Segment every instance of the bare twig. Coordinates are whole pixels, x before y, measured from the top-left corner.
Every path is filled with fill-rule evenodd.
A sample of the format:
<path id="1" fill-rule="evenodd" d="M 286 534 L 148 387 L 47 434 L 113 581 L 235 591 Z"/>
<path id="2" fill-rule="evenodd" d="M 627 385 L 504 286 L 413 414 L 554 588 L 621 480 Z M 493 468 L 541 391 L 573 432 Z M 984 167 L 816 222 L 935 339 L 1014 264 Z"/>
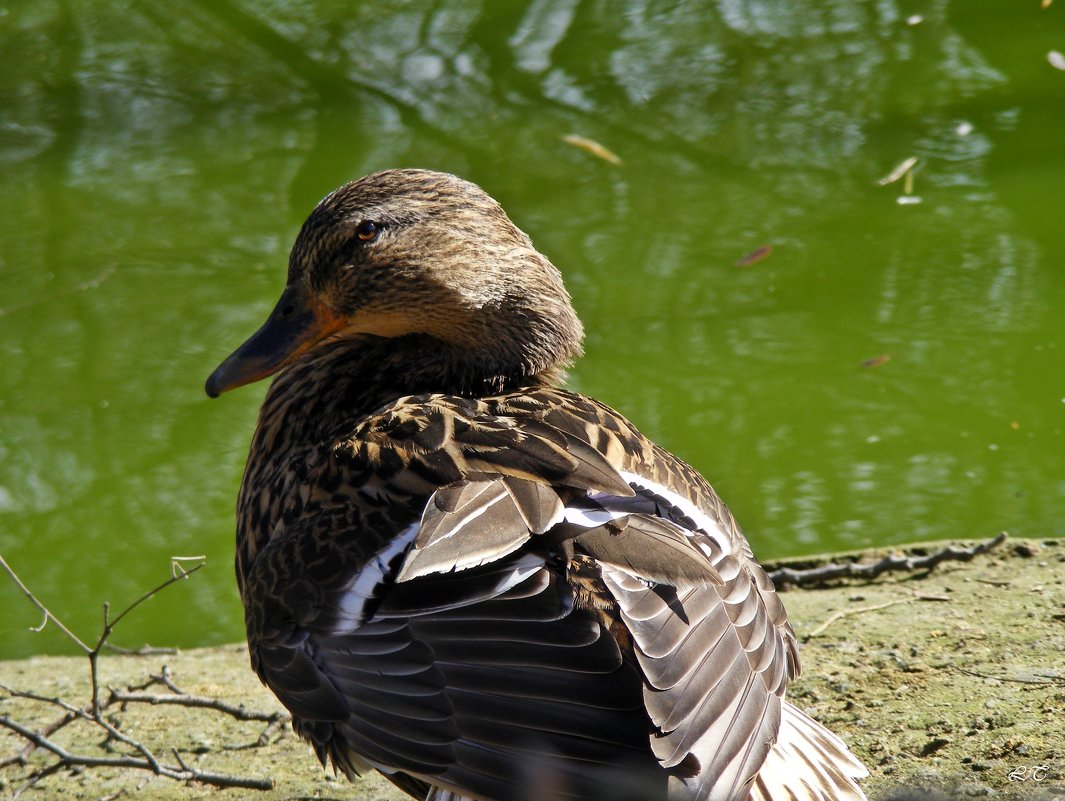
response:
<path id="1" fill-rule="evenodd" d="M 144 593 L 130 604 L 112 620 L 108 621 L 108 604 L 104 604 L 105 628 L 100 637 L 101 644 L 108 638 L 116 625 L 131 612 L 145 602 L 176 582 L 187 578 L 205 566 L 207 560 L 203 555 L 194 557 L 171 557 L 171 564 L 172 572 L 171 577 L 156 587 Z M 186 561 L 193 559 L 199 560 L 194 566 L 187 570 L 179 566 L 180 561 Z"/>
<path id="2" fill-rule="evenodd" d="M 251 789 L 267 790 L 272 788 L 274 782 L 270 779 L 258 779 L 201 771 L 190 767 L 180 760 L 183 767 L 176 768 L 159 762 L 151 763 L 146 758 L 129 756 L 111 757 L 101 757 L 72 753 L 48 739 L 5 716 L 0 716 L 0 725 L 19 734 L 39 747 L 56 755 L 64 766 L 105 767 L 149 770 L 155 774 L 182 781 L 192 781 L 219 787 L 237 787 Z"/>
<path id="3" fill-rule="evenodd" d="M 104 603 L 102 630 L 94 646 L 90 647 L 57 618 L 27 587 L 1 556 L 0 564 L 27 598 L 45 615 L 38 632 L 50 621 L 85 653 L 90 665 L 91 702 L 81 708 L 62 699 L 14 689 L 0 685 L 0 689 L 12 696 L 60 707 L 66 713 L 40 731 L 35 731 L 6 716 L 0 716 L 0 726 L 18 734 L 29 742 L 21 752 L 0 762 L 0 768 L 15 763 L 25 764 L 30 753 L 39 748 L 51 752 L 60 760 L 34 772 L 25 786 L 16 795 L 60 768 L 73 769 L 104 767 L 140 769 L 176 780 L 197 782 L 220 787 L 237 787 L 249 789 L 271 789 L 273 780 L 244 777 L 203 771 L 186 764 L 176 749 L 172 749 L 179 766 L 165 764 L 145 744 L 123 732 L 116 722 L 105 717 L 104 713 L 113 704 L 124 705 L 131 702 L 164 703 L 221 711 L 239 720 L 261 720 L 274 725 L 287 716 L 282 713 L 258 713 L 216 700 L 183 693 L 173 681 L 169 668 L 164 665 L 160 675 L 153 675 L 140 689 L 160 683 L 174 695 L 156 695 L 132 691 L 111 691 L 107 698 L 102 698 L 99 669 L 99 658 L 116 626 L 136 608 L 172 584 L 187 578 L 204 566 L 204 557 L 172 557 L 170 578 L 140 596 L 112 618 L 109 604 Z M 107 732 L 107 742 L 116 741 L 135 751 L 135 755 L 99 756 L 73 753 L 50 739 L 51 735 L 76 720 L 88 721 Z M 196 562 L 188 569 L 183 563 Z"/>
<path id="4" fill-rule="evenodd" d="M 1008 580 L 996 580 L 981 578 L 976 578 L 975 581 L 993 586 L 1002 587 L 1010 587 L 1012 582 Z"/>
<path id="5" fill-rule="evenodd" d="M 1045 680 L 1037 679 L 1028 679 L 989 675 L 966 669 L 956 665 L 950 665 L 956 670 L 968 675 L 980 678 L 1021 684 L 1042 686 L 1058 684 L 1061 682 L 1049 677 Z"/>
<path id="6" fill-rule="evenodd" d="M 98 661 L 99 657 L 116 625 L 135 609 L 171 585 L 181 580 L 186 579 L 205 565 L 205 557 L 171 557 L 171 576 L 159 585 L 141 595 L 118 614 L 113 620 L 110 616 L 110 605 L 106 601 L 103 606 L 103 627 L 96 646 L 88 652 L 90 667 L 92 694 L 92 705 L 95 719 L 101 726 L 108 727 L 100 715 Z M 185 570 L 180 563 L 192 559 L 200 559 L 191 569 Z"/>
<path id="7" fill-rule="evenodd" d="M 873 605 L 842 610 L 835 612 L 816 628 L 812 631 L 804 635 L 803 639 L 808 640 L 820 635 L 834 623 L 843 618 L 888 608 L 896 605 L 910 603 L 917 601 L 949 601 L 948 597 L 933 595 L 915 594 L 911 597 L 897 599 L 882 603 Z"/>
<path id="8" fill-rule="evenodd" d="M 886 572 L 901 571 L 929 570 L 945 561 L 968 561 L 1001 545 L 1009 537 L 1005 531 L 992 538 L 969 547 L 948 546 L 936 552 L 922 556 L 891 554 L 872 564 L 850 563 L 832 563 L 805 570 L 782 567 L 770 572 L 769 576 L 777 586 L 806 586 L 842 578 L 854 578 L 873 579 Z"/>
<path id="9" fill-rule="evenodd" d="M 283 731 L 284 724 L 290 720 L 292 716 L 281 713 L 278 718 L 267 725 L 260 734 L 256 742 L 259 747 L 267 745 L 276 732 Z"/>
<path id="10" fill-rule="evenodd" d="M 183 694 L 183 690 L 177 687 L 173 682 L 171 670 L 167 664 L 163 664 L 159 674 L 149 674 L 148 679 L 140 684 L 126 686 L 127 692 L 142 692 L 155 685 L 162 685 L 166 687 L 176 694 Z"/>
<path id="11" fill-rule="evenodd" d="M 124 690 L 111 690 L 107 704 L 147 703 L 152 705 L 169 704 L 194 708 L 210 709 L 224 713 L 238 720 L 251 720 L 267 722 L 271 724 L 288 722 L 291 716 L 282 711 L 264 712 L 251 710 L 216 699 L 187 693 L 175 684 L 170 667 L 164 664 L 159 674 L 150 674 L 148 681 L 138 685 L 128 687 Z M 143 692 L 152 685 L 162 685 L 171 691 L 170 695 Z"/>
<path id="12" fill-rule="evenodd" d="M 40 625 L 31 629 L 36 632 L 42 631 L 46 624 L 50 621 L 87 654 L 92 650 L 45 607 L 20 579 L 0 554 L 0 565 L 8 574 L 25 596 L 43 613 L 44 617 Z"/>
<path id="13" fill-rule="evenodd" d="M 91 719 L 91 708 L 79 708 L 64 701 L 57 697 L 44 696 L 28 691 L 21 691 L 0 683 L 0 689 L 7 693 L 12 697 L 22 698 L 50 704 L 58 706 L 66 710 L 68 714 L 78 718 Z"/>
<path id="14" fill-rule="evenodd" d="M 160 674 L 157 677 L 153 676 L 157 681 L 165 686 L 173 692 L 180 695 L 185 693 L 174 683 L 172 673 L 168 665 L 163 664 Z"/>
<path id="15" fill-rule="evenodd" d="M 0 685 L 0 689 L 6 692 L 12 697 L 19 697 L 58 705 L 69 710 L 66 714 L 46 726 L 39 732 L 42 736 L 49 737 L 73 721 L 80 719 L 91 719 L 91 706 L 86 706 L 82 708 L 75 708 L 58 698 L 54 699 L 40 696 Z M 14 764 L 26 764 L 29 756 L 37 747 L 34 743 L 28 742 L 21 751 L 0 761 L 0 770 Z"/>
<path id="16" fill-rule="evenodd" d="M 154 705 L 169 704 L 195 708 L 210 709 L 225 713 L 238 720 L 251 720 L 269 722 L 287 717 L 282 712 L 260 712 L 247 709 L 215 699 L 186 694 L 178 694 L 170 695 L 112 690 L 108 701 L 114 703 L 146 703 Z"/>

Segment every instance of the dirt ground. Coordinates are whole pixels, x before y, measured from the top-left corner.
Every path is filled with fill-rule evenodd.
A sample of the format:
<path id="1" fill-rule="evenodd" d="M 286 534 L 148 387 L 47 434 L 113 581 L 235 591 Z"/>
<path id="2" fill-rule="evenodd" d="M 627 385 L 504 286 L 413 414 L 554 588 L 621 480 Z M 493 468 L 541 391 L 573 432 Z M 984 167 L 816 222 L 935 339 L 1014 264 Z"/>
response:
<path id="1" fill-rule="evenodd" d="M 802 646 L 804 674 L 789 690 L 789 698 L 841 735 L 871 770 L 864 786 L 871 798 L 924 799 L 938 787 L 950 797 L 1065 799 L 1065 540 L 1011 541 L 967 563 L 947 562 L 928 572 L 887 574 L 873 581 L 831 582 L 829 586 L 788 591 L 783 596 Z M 0 767 L 0 796 L 28 799 L 211 799 L 396 801 L 406 797 L 382 780 L 371 776 L 352 785 L 322 770 L 305 746 L 286 727 L 268 733 L 266 745 L 257 744 L 266 723 L 236 720 L 216 711 L 131 703 L 124 711 L 113 706 L 111 715 L 123 732 L 152 748 L 162 761 L 177 766 L 172 749 L 198 769 L 273 780 L 273 789 L 262 791 L 188 785 L 143 771 L 111 768 L 56 770 L 34 780 L 32 775 L 56 761 L 39 749 L 25 763 Z M 229 646 L 154 657 L 102 657 L 102 683 L 114 688 L 140 684 L 166 662 L 182 690 L 268 712 L 279 707 L 250 671 L 244 646 Z M 0 684 L 81 705 L 88 701 L 88 671 L 85 659 L 44 657 L 0 663 Z M 128 753 L 126 746 L 107 741 L 99 728 L 78 721 L 53 736 L 69 752 L 113 757 Z M 0 690 L 0 714 L 38 731 L 62 714 L 56 706 L 18 698 Z M 26 740 L 0 730 L 0 761 L 21 751 Z M 939 543 L 907 548 L 918 554 L 939 548 Z M 859 558 L 872 561 L 883 553 L 867 552 Z M 803 559 L 803 568 L 820 560 Z"/>

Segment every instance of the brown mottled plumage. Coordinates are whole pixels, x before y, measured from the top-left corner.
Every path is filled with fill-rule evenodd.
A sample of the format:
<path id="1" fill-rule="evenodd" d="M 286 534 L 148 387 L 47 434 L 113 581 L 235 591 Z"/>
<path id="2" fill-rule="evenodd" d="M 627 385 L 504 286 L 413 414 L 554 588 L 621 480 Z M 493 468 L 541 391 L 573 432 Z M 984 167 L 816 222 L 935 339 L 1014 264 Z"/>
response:
<path id="1" fill-rule="evenodd" d="M 644 437 L 616 411 L 558 387 L 564 367 L 580 352 L 582 331 L 557 271 L 482 189 L 448 174 L 399 169 L 369 176 L 329 194 L 307 219 L 291 252 L 287 287 L 266 324 L 211 375 L 206 388 L 211 396 L 279 371 L 263 404 L 238 501 L 237 569 L 254 669 L 292 713 L 296 731 L 349 776 L 374 767 L 411 795 L 437 801 L 644 799 L 863 799 L 854 779 L 866 773 L 838 739 L 783 700 L 787 681 L 798 672 L 797 644 L 782 605 L 728 510 L 700 474 Z"/>

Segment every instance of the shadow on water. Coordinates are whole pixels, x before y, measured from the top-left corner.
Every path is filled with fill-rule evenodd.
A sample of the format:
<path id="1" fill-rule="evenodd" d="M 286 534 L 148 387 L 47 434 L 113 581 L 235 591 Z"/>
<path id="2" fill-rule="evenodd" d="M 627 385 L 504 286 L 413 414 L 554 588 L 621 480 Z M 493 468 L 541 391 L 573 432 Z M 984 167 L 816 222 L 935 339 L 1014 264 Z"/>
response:
<path id="1" fill-rule="evenodd" d="M 608 4 L 582 0 L 507 3 L 412 0 L 382 11 L 379 4 L 185 0 L 163 6 L 45 0 L 0 10 L 0 260 L 7 288 L 0 302 L 0 550 L 35 590 L 75 627 L 92 630 L 102 600 L 127 601 L 165 575 L 172 554 L 207 553 L 210 568 L 127 629 L 129 638 L 187 645 L 237 639 L 241 622 L 231 574 L 232 506 L 262 386 L 210 403 L 201 394 L 204 376 L 261 320 L 281 285 L 288 245 L 303 217 L 320 196 L 349 178 L 392 165 L 452 170 L 485 186 L 563 271 L 590 336 L 571 383 L 618 407 L 647 432 L 704 471 L 732 506 L 761 555 L 777 556 L 930 538 L 1065 534 L 1063 420 L 1060 190 L 1065 174 L 1058 127 L 1065 77 L 1045 60 L 1065 9 L 932 1 L 915 14 L 902 2 Z M 11 586 L 1 586 L 0 655 L 63 648 L 60 639 L 23 631 L 36 620 Z M 881 187 L 876 182 L 911 155 L 918 159 L 907 204 L 904 181 Z M 570 133 L 593 139 L 618 155 L 617 166 L 562 141 Z M 768 244 L 769 256 L 742 267 L 735 262 Z"/>

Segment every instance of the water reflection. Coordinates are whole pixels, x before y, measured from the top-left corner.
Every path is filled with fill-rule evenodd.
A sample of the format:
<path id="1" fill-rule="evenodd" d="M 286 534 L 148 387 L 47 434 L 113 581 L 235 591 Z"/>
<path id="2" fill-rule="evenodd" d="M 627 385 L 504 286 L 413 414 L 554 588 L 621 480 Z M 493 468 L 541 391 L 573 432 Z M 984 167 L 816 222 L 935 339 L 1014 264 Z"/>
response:
<path id="1" fill-rule="evenodd" d="M 235 639 L 240 623 L 230 574 L 232 505 L 261 387 L 209 405 L 200 392 L 205 374 L 259 322 L 280 288 L 287 247 L 303 215 L 324 192 L 352 177 L 386 166 L 426 166 L 458 172 L 489 188 L 563 270 L 589 333 L 586 358 L 573 373 L 573 384 L 619 406 L 645 430 L 704 470 L 731 503 L 762 554 L 779 555 L 935 537 L 1065 533 L 1060 363 L 1062 287 L 1054 267 L 1065 255 L 1065 238 L 1055 212 L 1065 166 L 1051 109 L 1061 75 L 1029 67 L 1043 51 L 1039 21 L 983 1 L 978 11 L 933 0 L 915 25 L 903 3 L 720 1 L 716 3 L 489 2 L 317 3 L 199 0 L 133 7 L 43 0 L 2 9 L 0 43 L 8 66 L 0 77 L 0 263 L 6 281 L 0 311 L 4 365 L 0 384 L 0 551 L 77 626 L 95 626 L 97 601 L 130 599 L 165 574 L 169 555 L 207 552 L 211 567 L 178 591 L 187 614 L 131 622 L 127 637 L 186 643 Z M 879 188 L 875 181 L 908 156 L 917 156 L 914 205 L 898 206 L 899 184 Z M 574 132 L 602 143 L 623 160 L 617 167 L 561 141 Z M 3 655 L 61 646 L 11 631 L 0 636 Z M 739 257 L 769 243 L 773 254 L 748 268 L 734 266 Z M 8 586 L 0 586 L 5 609 L 22 602 Z M 878 353 L 892 356 L 877 367 L 860 366 Z"/>

